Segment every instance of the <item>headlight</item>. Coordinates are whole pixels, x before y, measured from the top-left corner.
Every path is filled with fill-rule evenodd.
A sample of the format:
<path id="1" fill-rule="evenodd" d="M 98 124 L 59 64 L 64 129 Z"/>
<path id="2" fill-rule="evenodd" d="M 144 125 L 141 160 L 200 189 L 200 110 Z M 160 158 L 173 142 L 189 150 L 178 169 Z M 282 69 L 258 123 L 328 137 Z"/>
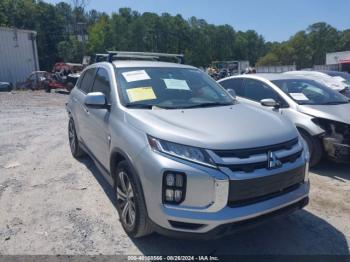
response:
<path id="1" fill-rule="evenodd" d="M 182 159 L 193 162 L 203 165 L 216 168 L 215 163 L 204 149 L 179 144 L 163 140 L 148 136 L 148 140 L 149 144 L 154 151 L 159 152 L 176 157 Z"/>

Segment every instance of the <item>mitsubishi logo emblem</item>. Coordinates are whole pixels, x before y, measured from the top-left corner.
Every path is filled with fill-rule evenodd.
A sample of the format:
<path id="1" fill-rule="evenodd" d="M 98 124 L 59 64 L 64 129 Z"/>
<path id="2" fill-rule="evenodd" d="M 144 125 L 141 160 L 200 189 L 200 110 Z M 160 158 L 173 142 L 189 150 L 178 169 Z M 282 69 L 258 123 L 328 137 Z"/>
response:
<path id="1" fill-rule="evenodd" d="M 282 163 L 281 162 L 272 151 L 269 151 L 267 155 L 268 157 L 268 169 L 272 169 L 277 168 L 282 166 Z"/>

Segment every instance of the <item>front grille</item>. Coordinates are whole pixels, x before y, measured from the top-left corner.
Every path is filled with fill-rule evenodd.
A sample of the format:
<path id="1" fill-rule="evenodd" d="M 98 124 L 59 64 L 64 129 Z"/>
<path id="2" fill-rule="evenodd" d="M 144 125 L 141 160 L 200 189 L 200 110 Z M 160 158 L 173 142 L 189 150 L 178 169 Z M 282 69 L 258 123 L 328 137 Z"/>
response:
<path id="1" fill-rule="evenodd" d="M 257 169 L 267 169 L 268 167 L 268 162 L 266 161 L 262 161 L 264 162 L 260 162 L 244 164 L 227 165 L 227 166 L 231 171 L 236 172 L 246 172 L 248 173 L 253 172 Z M 288 163 L 292 163 L 296 161 L 302 154 L 302 150 L 296 153 L 279 159 L 280 160 L 282 164 Z"/>
<path id="2" fill-rule="evenodd" d="M 248 158 L 253 155 L 263 154 L 268 152 L 269 151 L 289 150 L 298 143 L 298 138 L 296 138 L 289 141 L 282 143 L 268 146 L 253 148 L 244 149 L 226 150 L 214 150 L 215 154 L 222 158 L 229 158 L 227 157 L 234 158 L 242 158 L 240 159 Z"/>
<path id="3" fill-rule="evenodd" d="M 305 166 L 301 166 L 301 167 L 278 174 L 255 178 L 251 179 L 241 180 L 230 180 L 229 189 L 228 206 L 233 207 L 244 205 L 246 205 L 265 200 L 269 198 L 274 197 L 279 194 L 283 194 L 296 189 L 304 180 L 305 172 Z"/>

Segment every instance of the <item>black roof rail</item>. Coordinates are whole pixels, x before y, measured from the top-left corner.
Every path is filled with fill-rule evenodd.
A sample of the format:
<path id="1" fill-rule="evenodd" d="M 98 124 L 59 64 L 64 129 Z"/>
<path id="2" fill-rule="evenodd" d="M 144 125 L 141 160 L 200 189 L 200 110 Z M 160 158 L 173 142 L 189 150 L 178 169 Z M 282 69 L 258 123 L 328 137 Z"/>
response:
<path id="1" fill-rule="evenodd" d="M 151 60 L 158 60 L 162 57 L 171 58 L 176 58 L 178 62 L 178 63 L 183 64 L 184 62 L 184 55 L 182 54 L 174 54 L 162 53 L 144 52 L 140 52 L 120 51 L 107 51 L 108 55 L 108 62 L 112 63 L 114 61 L 119 59 L 117 58 L 129 58 Z"/>

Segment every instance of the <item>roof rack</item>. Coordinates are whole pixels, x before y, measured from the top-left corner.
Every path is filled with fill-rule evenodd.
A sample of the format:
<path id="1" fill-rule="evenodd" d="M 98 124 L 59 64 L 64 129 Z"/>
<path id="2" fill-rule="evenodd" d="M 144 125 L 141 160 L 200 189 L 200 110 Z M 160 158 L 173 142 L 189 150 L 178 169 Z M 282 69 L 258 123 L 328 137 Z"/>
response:
<path id="1" fill-rule="evenodd" d="M 114 60 L 118 60 L 118 58 L 127 58 L 136 59 L 153 60 L 157 61 L 162 57 L 172 58 L 176 58 L 178 62 L 178 63 L 183 64 L 184 62 L 184 55 L 182 54 L 175 54 L 161 53 L 143 52 L 139 52 L 119 51 L 107 51 L 108 55 L 108 62 L 112 63 Z"/>

